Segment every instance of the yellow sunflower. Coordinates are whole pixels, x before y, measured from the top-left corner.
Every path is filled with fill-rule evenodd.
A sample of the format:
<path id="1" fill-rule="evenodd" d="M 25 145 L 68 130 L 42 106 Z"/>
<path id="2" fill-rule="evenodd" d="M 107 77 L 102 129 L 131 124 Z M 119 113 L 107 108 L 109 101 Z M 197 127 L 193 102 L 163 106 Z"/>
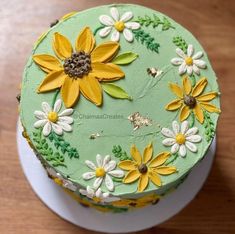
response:
<path id="1" fill-rule="evenodd" d="M 125 160 L 120 162 L 118 166 L 122 169 L 125 170 L 129 171 L 126 175 L 123 180 L 123 183 L 127 184 L 132 183 L 137 180 L 138 180 L 138 192 L 140 192 L 144 191 L 147 187 L 150 179 L 155 185 L 160 186 L 162 185 L 161 179 L 159 175 L 169 175 L 176 172 L 176 168 L 172 166 L 165 166 L 163 165 L 170 156 L 170 152 L 163 152 L 159 154 L 154 158 L 152 159 L 153 152 L 153 148 L 152 144 L 150 144 L 144 149 L 143 158 L 138 150 L 134 144 L 131 148 L 131 152 L 130 152 L 133 159 L 134 160 Z"/>
<path id="2" fill-rule="evenodd" d="M 166 105 L 166 110 L 173 111 L 180 109 L 180 121 L 185 121 L 183 120 L 187 119 L 191 112 L 192 110 L 195 115 L 197 119 L 200 123 L 204 123 L 204 115 L 203 111 L 205 110 L 212 113 L 220 113 L 221 111 L 214 105 L 210 103 L 209 102 L 218 96 L 218 92 L 210 92 L 203 94 L 202 94 L 208 83 L 207 79 L 204 77 L 199 80 L 193 88 L 189 79 L 186 75 L 183 79 L 182 84 L 182 88 L 176 84 L 172 83 L 171 82 L 169 86 L 171 90 L 177 97 L 177 99 L 173 101 Z"/>
<path id="3" fill-rule="evenodd" d="M 95 39 L 89 27 L 85 27 L 78 36 L 75 43 L 75 52 L 73 49 L 71 44 L 67 38 L 57 32 L 54 34 L 53 45 L 53 49 L 56 55 L 59 59 L 51 55 L 45 54 L 34 55 L 33 58 L 34 62 L 44 71 L 48 74 L 38 88 L 38 93 L 46 92 L 60 88 L 62 98 L 67 108 L 73 106 L 78 99 L 81 92 L 84 97 L 98 106 L 102 104 L 102 90 L 99 81 L 111 81 L 118 80 L 124 77 L 125 75 L 121 69 L 116 65 L 112 63 L 109 63 L 117 53 L 119 49 L 119 44 L 116 42 L 106 42 L 95 47 Z"/>

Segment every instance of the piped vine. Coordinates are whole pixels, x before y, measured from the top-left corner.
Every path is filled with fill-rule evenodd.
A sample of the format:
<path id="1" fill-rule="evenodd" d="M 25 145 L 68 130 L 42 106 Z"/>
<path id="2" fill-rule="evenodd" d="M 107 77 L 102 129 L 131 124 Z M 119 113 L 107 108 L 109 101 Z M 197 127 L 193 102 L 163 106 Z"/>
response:
<path id="1" fill-rule="evenodd" d="M 204 120 L 203 125 L 205 129 L 206 138 L 207 142 L 210 142 L 211 138 L 212 140 L 215 134 L 215 130 L 213 121 L 212 121 L 210 116 L 205 110 L 204 112 Z"/>
<path id="2" fill-rule="evenodd" d="M 173 43 L 178 47 L 185 53 L 187 53 L 188 44 L 187 43 L 181 36 L 175 36 L 177 37 L 173 37 Z"/>
<path id="3" fill-rule="evenodd" d="M 116 158 L 117 158 L 121 161 L 126 160 L 132 160 L 132 158 L 126 153 L 127 152 L 123 150 L 120 145 L 114 145 L 112 151 L 112 152 Z"/>

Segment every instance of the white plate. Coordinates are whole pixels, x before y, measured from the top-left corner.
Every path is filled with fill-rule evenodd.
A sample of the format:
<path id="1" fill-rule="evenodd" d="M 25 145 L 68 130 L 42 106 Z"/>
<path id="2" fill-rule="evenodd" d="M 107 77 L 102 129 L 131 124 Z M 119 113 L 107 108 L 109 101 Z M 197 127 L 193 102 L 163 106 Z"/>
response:
<path id="1" fill-rule="evenodd" d="M 18 124 L 17 133 L 17 140 L 19 156 L 23 170 L 28 180 L 34 191 L 43 202 L 54 212 L 64 219 L 74 224 L 87 229 L 101 232 L 114 233 L 133 232 L 149 228 L 159 224 L 169 219 L 183 209 L 194 198 L 201 188 L 205 181 L 212 165 L 216 146 L 216 140 L 214 140 L 204 160 L 195 167 L 185 181 L 179 186 L 177 190 L 163 198 L 157 205 L 139 209 L 131 212 L 115 214 L 116 213 L 102 213 L 90 208 L 85 208 L 80 205 L 67 194 L 61 188 L 48 178 L 45 171 L 24 138 L 21 136 L 22 128 L 20 124 Z"/>

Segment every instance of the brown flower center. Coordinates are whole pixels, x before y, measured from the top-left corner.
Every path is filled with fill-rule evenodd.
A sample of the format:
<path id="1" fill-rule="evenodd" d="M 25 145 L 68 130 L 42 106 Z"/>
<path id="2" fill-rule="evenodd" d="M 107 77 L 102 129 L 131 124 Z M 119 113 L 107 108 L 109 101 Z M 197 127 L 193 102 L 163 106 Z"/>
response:
<path id="1" fill-rule="evenodd" d="M 65 59 L 64 64 L 64 72 L 70 77 L 74 79 L 82 78 L 83 76 L 88 74 L 91 70 L 91 61 L 90 54 L 88 54 L 83 51 L 78 51 L 80 52 L 74 52 L 71 57 Z"/>
<path id="2" fill-rule="evenodd" d="M 193 96 L 187 95 L 184 96 L 184 101 L 185 105 L 189 106 L 190 108 L 194 108 L 196 104 L 196 100 Z"/>
<path id="3" fill-rule="evenodd" d="M 145 165 L 147 164 L 141 164 L 138 168 L 138 169 L 141 174 L 145 174 L 148 170 L 147 166 Z"/>

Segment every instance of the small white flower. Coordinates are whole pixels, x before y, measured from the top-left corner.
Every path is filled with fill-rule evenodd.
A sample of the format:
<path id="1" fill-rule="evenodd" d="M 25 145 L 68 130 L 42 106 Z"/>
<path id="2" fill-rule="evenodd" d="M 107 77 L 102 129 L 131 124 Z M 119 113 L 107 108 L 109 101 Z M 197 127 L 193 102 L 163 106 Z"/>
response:
<path id="1" fill-rule="evenodd" d="M 51 176 L 52 178 L 56 178 L 62 181 L 62 185 L 63 187 L 68 189 L 72 191 L 76 191 L 77 190 L 77 186 L 72 182 L 68 180 L 63 178 L 61 174 L 57 172 L 52 168 L 48 168 L 50 167 L 46 168 L 47 171 L 50 177 Z"/>
<path id="2" fill-rule="evenodd" d="M 120 200 L 120 198 L 111 196 L 110 195 L 108 192 L 104 193 L 101 190 L 101 188 L 98 188 L 96 191 L 89 186 L 87 186 L 86 190 L 84 189 L 80 189 L 79 192 L 83 195 L 97 202 L 104 203 L 109 203 L 115 201 Z"/>
<path id="3" fill-rule="evenodd" d="M 188 121 L 183 121 L 180 127 L 176 120 L 172 122 L 172 127 L 173 131 L 167 128 L 162 128 L 161 133 L 167 138 L 162 141 L 163 145 L 167 146 L 171 146 L 171 153 L 174 154 L 179 151 L 180 156 L 185 157 L 187 153 L 185 149 L 189 149 L 192 152 L 197 152 L 197 148 L 195 144 L 193 143 L 197 143 L 201 141 L 202 139 L 200 135 L 196 135 L 197 131 L 198 133 L 198 129 L 197 127 L 189 128 L 189 124 Z"/>
<path id="4" fill-rule="evenodd" d="M 70 126 L 73 122 L 73 118 L 69 116 L 73 113 L 73 109 L 69 108 L 70 109 L 66 109 L 60 113 L 59 112 L 61 108 L 62 104 L 61 98 L 60 100 L 59 98 L 51 109 L 50 105 L 46 102 L 42 102 L 41 106 L 43 111 L 35 111 L 34 114 L 35 116 L 38 120 L 34 123 L 34 127 L 37 128 L 43 127 L 43 131 L 42 132 L 44 136 L 48 136 L 51 132 L 52 130 L 58 135 L 62 135 L 64 131 L 68 132 L 72 131 L 72 127 Z"/>
<path id="5" fill-rule="evenodd" d="M 188 45 L 187 52 L 187 54 L 186 54 L 179 48 L 176 49 L 176 52 L 179 57 L 175 58 L 172 59 L 171 62 L 173 65 L 179 66 L 179 74 L 181 75 L 187 72 L 188 75 L 192 75 L 193 71 L 194 72 L 198 75 L 200 75 L 200 69 L 205 69 L 206 67 L 206 62 L 199 59 L 203 56 L 203 52 L 201 51 L 200 51 L 195 54 L 194 53 L 194 49 L 193 45 Z"/>
<path id="6" fill-rule="evenodd" d="M 140 28 L 140 24 L 136 22 L 129 22 L 133 17 L 133 13 L 129 11 L 130 12 L 125 12 L 121 17 L 118 12 L 117 8 L 113 7 L 110 10 L 111 17 L 107 15 L 101 15 L 99 18 L 100 22 L 105 26 L 104 28 L 100 30 L 99 34 L 101 37 L 105 37 L 110 34 L 113 29 L 113 31 L 111 37 L 112 42 L 113 41 L 119 41 L 120 39 L 120 33 L 124 33 L 123 34 L 125 38 L 128 42 L 132 42 L 134 38 L 132 31 Z"/>
<path id="7" fill-rule="evenodd" d="M 104 180 L 106 186 L 109 191 L 114 191 L 114 184 L 112 179 L 111 176 L 118 178 L 122 178 L 124 176 L 124 172 L 121 170 L 114 170 L 116 167 L 116 162 L 113 160 L 110 159 L 112 158 L 108 155 L 104 157 L 104 160 L 101 155 L 97 154 L 96 158 L 97 164 L 97 166 L 92 162 L 88 160 L 85 161 L 85 163 L 89 168 L 93 170 L 92 172 L 87 172 L 82 175 L 84 180 L 89 180 L 95 177 L 96 177 L 95 182 L 94 180 L 93 187 L 96 189 L 98 189 L 101 185 Z"/>

